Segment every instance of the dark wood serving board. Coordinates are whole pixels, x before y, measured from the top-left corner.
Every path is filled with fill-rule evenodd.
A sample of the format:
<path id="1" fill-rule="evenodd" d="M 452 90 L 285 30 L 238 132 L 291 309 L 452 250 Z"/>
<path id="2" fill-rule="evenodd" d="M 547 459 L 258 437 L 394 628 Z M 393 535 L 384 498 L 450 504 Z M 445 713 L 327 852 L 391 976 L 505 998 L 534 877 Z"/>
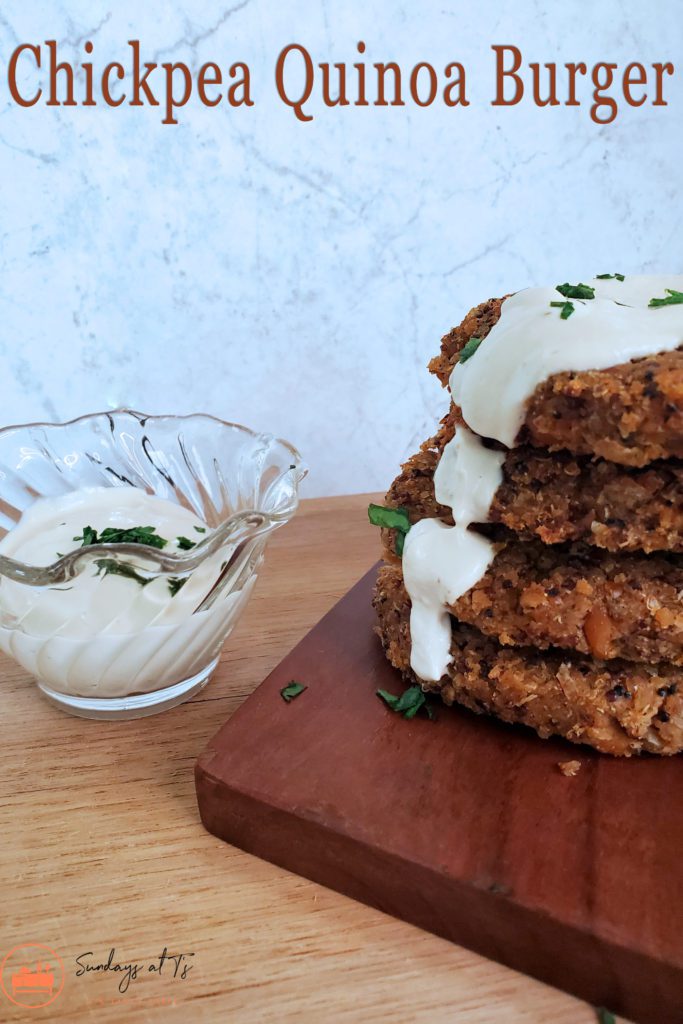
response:
<path id="1" fill-rule="evenodd" d="M 371 597 L 374 569 L 310 632 L 220 730 L 196 764 L 196 783 L 201 818 L 208 831 L 247 851 L 643 1024 L 683 1023 L 683 762 L 681 758 L 616 760 L 561 741 L 541 741 L 533 732 L 455 709 L 439 709 L 437 720 L 406 720 L 391 712 L 374 693 L 379 688 L 401 692 L 399 676 L 387 663 L 373 629 Z M 299 698 L 286 705 L 278 691 L 294 678 L 309 686 Z M 562 776 L 557 763 L 578 758 L 583 764 L 575 778 Z"/>

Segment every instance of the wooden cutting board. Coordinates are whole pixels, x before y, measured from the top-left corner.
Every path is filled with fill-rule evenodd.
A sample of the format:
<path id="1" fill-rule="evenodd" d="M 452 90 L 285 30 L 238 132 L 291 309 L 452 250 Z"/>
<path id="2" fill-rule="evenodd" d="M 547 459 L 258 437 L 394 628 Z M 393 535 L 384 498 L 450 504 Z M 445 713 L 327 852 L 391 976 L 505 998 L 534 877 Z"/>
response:
<path id="1" fill-rule="evenodd" d="M 406 720 L 391 712 L 375 694 L 378 687 L 400 693 L 401 680 L 385 659 L 374 631 L 370 600 L 375 570 L 365 576 L 279 665 L 211 741 L 195 768 L 200 817 L 209 831 L 240 848 L 644 1024 L 683 1022 L 683 761 L 679 759 L 616 760 L 561 741 L 542 741 L 525 728 L 507 726 L 462 710 L 438 708 L 436 720 Z M 306 691 L 288 705 L 279 692 L 292 678 L 306 684 Z M 564 777 L 557 764 L 578 758 L 583 766 L 576 777 Z"/>

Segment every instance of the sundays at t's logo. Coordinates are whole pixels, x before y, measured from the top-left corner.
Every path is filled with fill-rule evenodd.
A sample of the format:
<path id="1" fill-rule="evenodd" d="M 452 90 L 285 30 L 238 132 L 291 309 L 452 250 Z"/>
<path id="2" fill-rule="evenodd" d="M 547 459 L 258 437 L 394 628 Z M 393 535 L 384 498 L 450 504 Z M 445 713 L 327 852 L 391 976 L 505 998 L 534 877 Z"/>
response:
<path id="1" fill-rule="evenodd" d="M 5 997 L 12 1003 L 23 1008 L 37 1009 L 45 1007 L 54 1002 L 61 993 L 64 985 L 65 974 L 63 961 L 53 949 L 42 944 L 26 943 L 16 946 L 6 954 L 0 965 L 0 987 Z"/>
<path id="2" fill-rule="evenodd" d="M 110 951 L 106 961 L 98 960 L 93 951 L 87 951 L 76 957 L 76 978 L 92 973 L 112 973 L 118 977 L 118 991 L 123 994 L 127 992 L 132 984 L 144 974 L 154 974 L 169 980 L 185 981 L 193 967 L 191 960 L 195 953 L 183 953 L 171 954 L 166 946 L 160 955 L 150 960 L 141 961 L 117 959 L 115 946 Z"/>

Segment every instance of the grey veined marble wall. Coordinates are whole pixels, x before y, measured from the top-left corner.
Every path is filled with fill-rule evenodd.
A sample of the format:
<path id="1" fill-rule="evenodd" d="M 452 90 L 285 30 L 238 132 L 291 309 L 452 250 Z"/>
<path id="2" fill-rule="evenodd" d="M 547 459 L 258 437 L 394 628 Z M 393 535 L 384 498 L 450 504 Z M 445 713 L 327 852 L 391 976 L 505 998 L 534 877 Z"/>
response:
<path id="1" fill-rule="evenodd" d="M 491 106 L 495 86 L 493 44 L 516 44 L 528 62 L 609 61 L 675 62 L 683 51 L 683 24 L 675 1 L 502 2 L 265 2 L 38 0 L 3 4 L 0 19 L 0 231 L 0 422 L 64 418 L 121 404 L 151 412 L 203 410 L 283 435 L 299 446 L 311 467 L 308 494 L 380 489 L 392 478 L 400 460 L 429 435 L 446 402 L 424 368 L 442 336 L 478 300 L 521 287 L 613 271 L 681 270 L 682 82 L 675 76 L 664 85 L 668 106 L 620 107 L 612 124 L 597 124 L 590 118 L 590 83 L 580 85 L 580 107 L 566 107 L 567 80 L 558 80 L 559 106 L 537 108 L 528 99 L 509 109 Z M 225 69 L 239 60 L 249 64 L 253 107 L 203 106 L 194 99 L 177 112 L 178 125 L 163 124 L 163 106 L 17 106 L 8 92 L 7 61 L 19 43 L 54 41 L 62 61 L 92 61 L 97 75 L 110 60 L 130 64 L 127 39 L 139 39 L 143 60 L 185 63 L 195 72 L 209 60 Z M 305 123 L 276 95 L 274 70 L 278 54 L 289 43 L 305 45 L 313 61 L 365 62 L 370 82 L 373 62 L 396 61 L 407 79 L 415 63 L 428 60 L 438 72 L 440 96 L 450 61 L 465 65 L 468 106 L 369 106 L 324 107 L 318 69 Z M 32 96 L 37 81 L 25 52 L 16 74 L 24 96 Z M 302 70 L 291 62 L 286 75 L 292 91 L 303 88 Z M 80 104 L 87 81 L 81 70 L 73 83 Z"/>

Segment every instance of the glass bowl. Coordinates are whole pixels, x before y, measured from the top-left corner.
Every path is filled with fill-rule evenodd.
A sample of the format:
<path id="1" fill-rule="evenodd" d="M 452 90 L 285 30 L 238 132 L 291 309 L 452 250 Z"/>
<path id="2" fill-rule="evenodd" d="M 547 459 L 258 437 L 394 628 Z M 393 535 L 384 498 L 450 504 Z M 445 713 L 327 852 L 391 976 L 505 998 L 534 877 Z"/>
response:
<path id="1" fill-rule="evenodd" d="M 40 690 L 55 705 L 77 716 L 103 719 L 134 718 L 156 713 L 185 701 L 204 687 L 216 666 L 223 643 L 235 625 L 251 593 L 269 535 L 293 516 L 298 504 L 298 487 L 306 472 L 298 452 L 284 441 L 208 415 L 148 416 L 128 409 L 90 415 L 62 424 L 31 424 L 0 429 L 0 648 L 37 679 Z M 184 508 L 197 533 L 188 550 L 169 552 L 138 543 L 94 543 L 58 554 L 50 565 L 33 565 L 12 557 L 12 531 L 27 510 L 45 510 L 47 498 L 69 503 L 69 495 L 84 489 L 112 490 L 111 507 L 118 501 L 114 490 L 131 487 Z"/>

